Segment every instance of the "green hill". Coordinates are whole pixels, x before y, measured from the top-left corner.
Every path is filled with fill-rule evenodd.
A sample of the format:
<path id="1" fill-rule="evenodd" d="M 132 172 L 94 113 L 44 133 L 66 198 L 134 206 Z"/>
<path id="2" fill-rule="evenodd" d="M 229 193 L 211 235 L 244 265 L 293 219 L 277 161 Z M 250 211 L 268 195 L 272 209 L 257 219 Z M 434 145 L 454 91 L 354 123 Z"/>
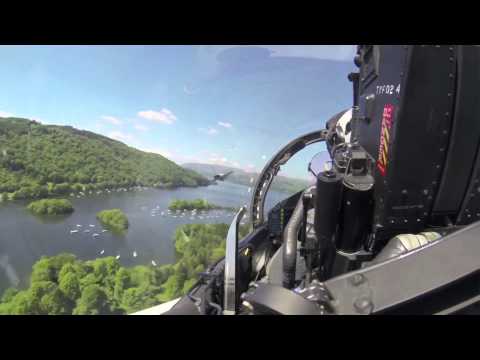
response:
<path id="1" fill-rule="evenodd" d="M 74 192 L 136 186 L 171 187 L 208 185 L 208 180 L 194 171 L 185 169 L 160 155 L 141 151 L 109 138 L 87 131 L 79 130 L 69 126 L 43 125 L 35 121 L 18 118 L 0 118 L 0 198 L 20 199 L 27 198 L 39 198 L 47 196 L 56 196 Z"/>

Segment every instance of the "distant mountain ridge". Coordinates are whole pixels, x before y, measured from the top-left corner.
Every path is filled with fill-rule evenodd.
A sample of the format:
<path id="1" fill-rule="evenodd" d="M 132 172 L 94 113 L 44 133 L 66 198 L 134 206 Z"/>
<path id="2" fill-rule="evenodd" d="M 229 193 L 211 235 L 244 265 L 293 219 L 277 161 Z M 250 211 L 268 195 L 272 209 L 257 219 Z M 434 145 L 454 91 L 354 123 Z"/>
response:
<path id="1" fill-rule="evenodd" d="M 193 171 L 186 169 L 158 154 L 144 152 L 112 139 L 89 131 L 79 130 L 69 126 L 45 125 L 35 121 L 21 118 L 0 118 L 0 198 L 16 199 L 37 198 L 67 194 L 73 192 L 100 190 L 112 188 L 140 186 L 169 187 L 208 185 L 208 179 Z"/>
<path id="2" fill-rule="evenodd" d="M 250 173 L 238 168 L 218 165 L 199 163 L 183 163 L 183 167 L 197 172 L 208 178 L 213 178 L 215 174 L 225 173 L 229 171 L 233 171 L 233 173 L 227 177 L 226 182 L 229 182 L 247 186 L 253 186 L 259 174 L 257 173 Z M 271 188 L 273 190 L 282 192 L 293 193 L 297 192 L 309 186 L 308 180 L 294 178 L 278 175 L 275 178 Z M 252 183 L 252 178 L 254 179 Z"/>

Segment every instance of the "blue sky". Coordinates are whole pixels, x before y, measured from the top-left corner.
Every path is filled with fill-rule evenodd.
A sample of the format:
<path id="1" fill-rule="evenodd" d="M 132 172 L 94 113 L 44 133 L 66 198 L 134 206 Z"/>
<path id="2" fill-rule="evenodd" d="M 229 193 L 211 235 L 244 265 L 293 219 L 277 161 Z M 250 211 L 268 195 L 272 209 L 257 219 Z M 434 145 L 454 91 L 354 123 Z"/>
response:
<path id="1" fill-rule="evenodd" d="M 103 134 L 140 149 L 159 153 L 179 163 L 198 162 L 220 164 L 258 171 L 278 149 L 299 135 L 322 128 L 329 117 L 351 105 L 352 97 L 351 84 L 347 79 L 348 73 L 354 70 L 353 59 L 355 46 L 350 45 L 294 46 L 272 45 L 250 46 L 216 45 L 212 46 L 0 46 L 0 116 L 12 115 L 34 119 L 47 124 L 69 125 Z M 306 177 L 306 163 L 318 148 L 303 152 L 283 170 L 287 176 Z"/>

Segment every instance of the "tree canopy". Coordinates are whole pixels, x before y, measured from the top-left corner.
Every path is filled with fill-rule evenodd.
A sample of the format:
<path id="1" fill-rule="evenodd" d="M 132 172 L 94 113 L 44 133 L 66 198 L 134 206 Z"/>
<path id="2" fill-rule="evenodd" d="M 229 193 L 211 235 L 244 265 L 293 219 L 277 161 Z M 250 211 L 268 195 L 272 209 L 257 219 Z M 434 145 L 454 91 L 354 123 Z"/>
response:
<path id="1" fill-rule="evenodd" d="M 108 210 L 99 211 L 96 216 L 103 226 L 107 227 L 111 230 L 120 231 L 124 231 L 128 228 L 129 224 L 127 217 L 122 210 L 118 209 L 112 209 Z"/>
<path id="2" fill-rule="evenodd" d="M 73 212 L 74 210 L 73 206 L 69 200 L 63 199 L 41 199 L 43 200 L 32 201 L 27 207 L 27 209 L 38 215 L 50 215 L 65 214 Z"/>
<path id="3" fill-rule="evenodd" d="M 185 200 L 180 200 L 176 199 L 178 200 L 174 200 L 170 203 L 168 208 L 171 210 L 203 210 L 222 209 L 223 207 L 210 203 L 206 200 L 205 199 Z"/>
<path id="4" fill-rule="evenodd" d="M 177 228 L 175 239 L 176 263 L 159 266 L 146 266 L 122 267 L 115 257 L 108 257 L 85 261 L 80 260 L 71 254 L 61 254 L 51 257 L 43 257 L 33 265 L 29 288 L 22 290 L 11 288 L 5 291 L 0 302 L 0 314 L 125 314 L 141 310 L 171 300 L 184 294 L 192 287 L 197 280 L 198 274 L 225 254 L 225 240 L 228 229 L 228 224 L 187 224 Z M 242 234 L 246 234 L 246 229 L 242 229 Z"/>

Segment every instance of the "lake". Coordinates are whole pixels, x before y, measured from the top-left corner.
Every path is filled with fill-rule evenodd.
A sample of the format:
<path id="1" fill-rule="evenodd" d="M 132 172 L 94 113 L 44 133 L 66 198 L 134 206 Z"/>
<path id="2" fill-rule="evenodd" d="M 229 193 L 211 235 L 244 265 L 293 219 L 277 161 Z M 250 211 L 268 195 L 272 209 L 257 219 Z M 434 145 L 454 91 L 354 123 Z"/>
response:
<path id="1" fill-rule="evenodd" d="M 0 203 L 0 295 L 9 286 L 27 287 L 32 266 L 41 256 L 52 256 L 64 252 L 73 253 L 81 260 L 89 260 L 106 256 L 120 256 L 119 261 L 124 266 L 144 265 L 151 264 L 152 260 L 158 265 L 174 262 L 174 234 L 177 226 L 190 223 L 230 223 L 234 214 L 227 210 L 214 210 L 203 214 L 199 212 L 193 218 L 189 211 L 184 216 L 167 213 L 168 204 L 175 199 L 191 199 L 201 198 L 215 204 L 227 207 L 237 207 L 250 204 L 250 194 L 247 187 L 227 182 L 221 182 L 217 185 L 195 188 L 183 188 L 167 190 L 161 189 L 147 189 L 129 192 L 117 192 L 109 194 L 90 195 L 80 198 L 70 198 L 76 210 L 71 215 L 48 218 L 34 216 L 25 209 L 27 201 L 20 201 Z M 120 207 L 129 219 L 130 227 L 125 235 L 116 235 L 109 232 L 102 233 L 102 228 L 96 218 L 97 211 Z M 268 195 L 266 206 L 267 210 L 289 195 L 272 191 Z M 99 233 L 98 237 L 93 237 L 93 233 Z M 80 230 L 71 234 L 71 230 Z"/>

